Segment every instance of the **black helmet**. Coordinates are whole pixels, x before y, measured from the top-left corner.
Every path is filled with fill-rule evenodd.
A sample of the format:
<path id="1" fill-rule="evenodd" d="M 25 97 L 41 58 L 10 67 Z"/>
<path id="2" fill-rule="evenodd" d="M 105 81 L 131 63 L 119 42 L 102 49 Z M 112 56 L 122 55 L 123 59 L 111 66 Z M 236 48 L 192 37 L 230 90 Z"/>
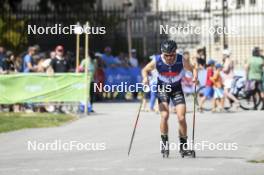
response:
<path id="1" fill-rule="evenodd" d="M 161 47 L 161 52 L 170 53 L 175 52 L 177 48 L 177 45 L 175 41 L 171 40 L 166 40 L 162 42 Z"/>

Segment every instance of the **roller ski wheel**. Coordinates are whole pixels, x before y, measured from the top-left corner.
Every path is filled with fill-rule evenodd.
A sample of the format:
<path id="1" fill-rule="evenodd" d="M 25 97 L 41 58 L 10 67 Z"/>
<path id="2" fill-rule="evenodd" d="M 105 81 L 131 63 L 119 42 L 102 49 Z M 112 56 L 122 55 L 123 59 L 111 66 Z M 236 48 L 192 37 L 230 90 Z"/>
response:
<path id="1" fill-rule="evenodd" d="M 162 152 L 162 157 L 164 158 L 168 158 L 169 156 L 169 150 L 164 150 L 163 154 Z"/>
<path id="2" fill-rule="evenodd" d="M 194 150 L 185 150 L 180 152 L 182 158 L 187 157 L 189 157 L 196 158 L 196 154 Z"/>

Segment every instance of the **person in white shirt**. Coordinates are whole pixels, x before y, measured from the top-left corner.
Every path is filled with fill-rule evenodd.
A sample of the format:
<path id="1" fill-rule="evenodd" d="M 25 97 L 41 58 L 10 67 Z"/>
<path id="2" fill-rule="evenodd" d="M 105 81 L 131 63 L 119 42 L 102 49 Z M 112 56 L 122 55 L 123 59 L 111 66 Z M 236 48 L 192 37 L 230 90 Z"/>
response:
<path id="1" fill-rule="evenodd" d="M 137 54 L 136 49 L 132 49 L 131 52 L 132 56 L 129 60 L 130 65 L 133 67 L 138 67 L 138 61 L 136 57 L 137 57 Z"/>

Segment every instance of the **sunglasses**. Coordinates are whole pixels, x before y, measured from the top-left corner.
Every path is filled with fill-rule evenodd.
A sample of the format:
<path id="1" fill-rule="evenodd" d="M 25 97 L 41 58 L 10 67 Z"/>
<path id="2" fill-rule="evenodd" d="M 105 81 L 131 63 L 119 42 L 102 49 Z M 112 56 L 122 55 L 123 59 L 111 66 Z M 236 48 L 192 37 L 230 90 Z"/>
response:
<path id="1" fill-rule="evenodd" d="M 63 52 L 65 50 L 59 49 L 58 48 L 57 52 Z"/>
<path id="2" fill-rule="evenodd" d="M 164 54 L 165 57 L 171 57 L 175 56 L 175 53 L 171 54 Z"/>

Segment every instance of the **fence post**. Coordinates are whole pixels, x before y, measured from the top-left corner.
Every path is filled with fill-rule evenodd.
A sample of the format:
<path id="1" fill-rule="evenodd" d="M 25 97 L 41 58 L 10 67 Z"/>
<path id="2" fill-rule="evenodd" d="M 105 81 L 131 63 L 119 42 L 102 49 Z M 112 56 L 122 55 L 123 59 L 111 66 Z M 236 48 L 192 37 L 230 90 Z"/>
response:
<path id="1" fill-rule="evenodd" d="M 147 17 L 146 13 L 144 13 L 143 20 L 143 56 L 146 57 L 147 55 L 147 34 L 148 36 L 147 29 Z"/>
<path id="2" fill-rule="evenodd" d="M 223 22 L 222 20 L 223 24 L 223 31 L 227 31 L 226 18 L 226 12 L 228 7 L 227 4 L 227 0 L 222 0 L 222 7 L 223 5 L 222 10 L 222 14 Z M 223 49 L 229 48 L 228 47 L 227 40 L 225 32 L 223 32 Z"/>
<path id="3" fill-rule="evenodd" d="M 79 70 L 78 68 L 79 66 L 79 61 L 80 57 L 79 59 L 80 53 L 80 34 L 78 30 L 79 30 L 80 26 L 79 22 L 77 22 L 77 25 L 75 27 L 76 41 L 76 70 L 75 70 L 78 74 Z"/>
<path id="4" fill-rule="evenodd" d="M 88 112 L 88 108 L 89 98 L 90 98 L 88 94 L 89 93 L 88 89 L 89 89 L 90 84 L 88 85 L 89 81 L 88 83 L 88 75 L 89 61 L 89 57 L 88 53 L 89 49 L 89 35 L 87 31 L 88 30 L 86 30 L 89 26 L 89 22 L 86 22 L 85 28 L 86 28 L 85 30 L 84 28 L 85 34 L 85 108 L 84 112 L 85 110 L 85 115 L 89 114 Z"/>

